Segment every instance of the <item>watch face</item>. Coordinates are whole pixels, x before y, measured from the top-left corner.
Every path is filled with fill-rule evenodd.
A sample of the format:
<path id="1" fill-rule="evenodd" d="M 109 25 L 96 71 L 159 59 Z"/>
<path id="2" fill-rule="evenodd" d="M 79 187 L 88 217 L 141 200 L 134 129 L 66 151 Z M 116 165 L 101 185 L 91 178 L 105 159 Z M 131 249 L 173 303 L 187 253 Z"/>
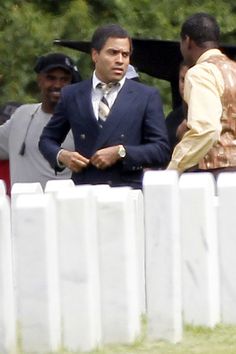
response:
<path id="1" fill-rule="evenodd" d="M 126 151 L 124 147 L 122 146 L 120 146 L 118 153 L 121 158 L 124 158 L 126 155 Z"/>

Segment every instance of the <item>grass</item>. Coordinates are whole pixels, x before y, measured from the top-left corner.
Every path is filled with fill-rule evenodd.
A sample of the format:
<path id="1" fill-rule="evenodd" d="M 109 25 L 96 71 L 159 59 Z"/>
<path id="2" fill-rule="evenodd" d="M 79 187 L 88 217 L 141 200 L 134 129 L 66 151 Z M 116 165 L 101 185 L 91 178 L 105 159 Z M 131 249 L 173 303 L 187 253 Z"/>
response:
<path id="1" fill-rule="evenodd" d="M 111 346 L 107 346 L 102 349 L 90 352 L 90 354 L 236 354 L 236 326 L 218 325 L 213 329 L 198 327 L 186 326 L 183 335 L 183 340 L 177 344 L 173 344 L 162 341 L 154 342 L 147 341 L 144 336 L 131 345 L 127 346 L 123 345 Z"/>
<path id="2" fill-rule="evenodd" d="M 145 327 L 143 333 L 136 341 L 136 342 L 130 345 L 108 345 L 96 350 L 90 352 L 86 352 L 86 354 L 236 354 L 236 325 L 226 325 L 220 324 L 213 329 L 202 327 L 185 326 L 182 341 L 177 344 L 173 344 L 163 341 L 148 341 L 145 335 Z M 63 349 L 57 354 L 82 354 L 82 352 L 71 352 Z M 19 353 L 23 354 L 25 353 L 21 352 Z"/>

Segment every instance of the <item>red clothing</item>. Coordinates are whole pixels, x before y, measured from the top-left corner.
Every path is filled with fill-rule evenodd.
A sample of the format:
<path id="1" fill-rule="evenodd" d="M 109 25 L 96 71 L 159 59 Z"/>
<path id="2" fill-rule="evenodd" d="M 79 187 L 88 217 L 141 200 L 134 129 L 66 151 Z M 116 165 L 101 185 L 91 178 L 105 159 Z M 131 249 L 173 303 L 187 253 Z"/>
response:
<path id="1" fill-rule="evenodd" d="M 0 162 L 0 179 L 4 180 L 6 184 L 7 193 L 10 194 L 10 180 L 9 165 L 9 161 L 7 160 L 3 160 L 1 161 Z"/>

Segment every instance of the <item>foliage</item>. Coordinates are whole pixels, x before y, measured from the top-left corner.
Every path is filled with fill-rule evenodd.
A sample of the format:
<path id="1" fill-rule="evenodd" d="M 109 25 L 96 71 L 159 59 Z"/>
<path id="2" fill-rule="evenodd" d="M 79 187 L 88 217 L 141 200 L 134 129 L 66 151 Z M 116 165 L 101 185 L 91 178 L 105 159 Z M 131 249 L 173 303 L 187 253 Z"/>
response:
<path id="1" fill-rule="evenodd" d="M 78 39 L 88 33 L 91 26 L 89 13 L 86 1 L 80 0 L 75 2 L 67 1 L 63 2 L 71 5 L 67 7 L 65 12 L 61 13 L 49 11 L 50 7 L 44 6 L 40 8 L 41 1 L 8 1 L 5 5 L 0 5 L 6 12 L 4 16 L 0 15 L 0 72 L 2 76 L 2 80 L 0 90 L 1 103 L 12 100 L 23 102 L 30 102 L 38 98 L 37 96 L 38 92 L 35 82 L 35 74 L 33 70 L 37 57 L 51 51 L 60 51 L 68 54 L 74 58 L 78 57 L 78 53 L 74 51 L 72 53 L 61 47 L 59 49 L 53 45 L 53 40 L 57 38 L 71 38 L 75 31 Z M 81 14 L 79 22 L 75 14 L 79 13 Z M 2 15 L 4 11 L 0 11 Z"/>
<path id="2" fill-rule="evenodd" d="M 33 68 L 37 57 L 51 51 L 61 51 L 71 56 L 77 63 L 84 78 L 89 76 L 91 72 L 91 61 L 88 55 L 69 49 L 52 45 L 55 38 L 79 40 L 89 40 L 95 28 L 102 23 L 118 22 L 128 30 L 133 37 L 140 38 L 171 39 L 178 40 L 181 23 L 189 15 L 195 12 L 204 11 L 213 14 L 217 19 L 221 27 L 224 41 L 227 42 L 234 39 L 236 31 L 236 24 L 235 20 L 236 6 L 234 0 L 213 2 L 209 0 L 162 0 L 156 1 L 142 0 L 45 0 L 3 0 L 0 6 L 0 73 L 2 77 L 0 88 L 0 104 L 13 100 L 21 102 L 31 102 L 39 99 Z M 168 83 L 151 78 L 146 75 L 141 75 L 141 79 L 149 84 L 159 86 L 168 112 L 170 99 L 170 89 Z"/>

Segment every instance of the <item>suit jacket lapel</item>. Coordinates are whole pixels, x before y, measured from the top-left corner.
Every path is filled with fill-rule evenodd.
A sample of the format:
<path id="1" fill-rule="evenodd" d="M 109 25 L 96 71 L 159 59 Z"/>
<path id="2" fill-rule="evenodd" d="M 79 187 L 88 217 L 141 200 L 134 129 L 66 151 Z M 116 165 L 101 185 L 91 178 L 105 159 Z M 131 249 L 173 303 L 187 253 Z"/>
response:
<path id="1" fill-rule="evenodd" d="M 133 88 L 129 86 L 129 80 L 126 80 L 117 97 L 113 105 L 104 127 L 101 129 L 97 139 L 96 148 L 97 149 L 104 145 L 105 143 L 117 128 L 120 123 L 124 118 L 125 114 L 127 117 L 127 109 L 132 102 L 134 98 L 134 94 L 135 92 Z M 125 124 L 124 122 L 123 125 Z"/>
<path id="2" fill-rule="evenodd" d="M 76 91 L 75 95 L 75 99 L 79 109 L 79 116 L 83 123 L 87 126 L 91 124 L 97 126 L 97 120 L 94 114 L 91 97 L 92 83 L 91 79 L 82 82 L 81 83 L 78 90 Z"/>

